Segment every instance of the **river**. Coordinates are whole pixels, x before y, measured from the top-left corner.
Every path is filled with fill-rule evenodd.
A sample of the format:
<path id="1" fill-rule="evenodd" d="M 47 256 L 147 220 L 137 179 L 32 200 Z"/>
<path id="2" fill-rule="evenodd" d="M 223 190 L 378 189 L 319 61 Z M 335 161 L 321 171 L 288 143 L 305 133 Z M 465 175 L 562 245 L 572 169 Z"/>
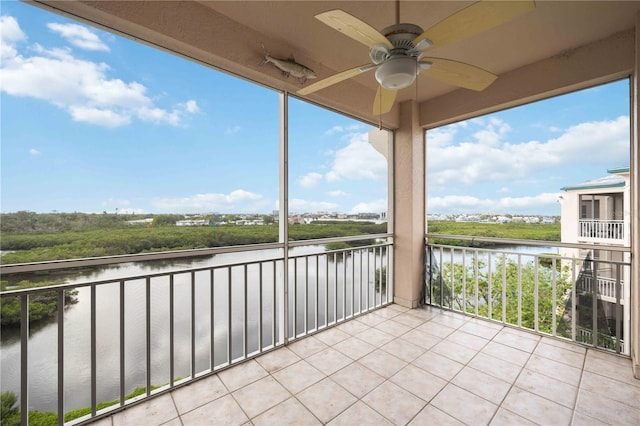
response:
<path id="1" fill-rule="evenodd" d="M 117 279 L 161 272 L 278 258 L 279 250 L 230 253 L 198 258 L 120 264 L 86 270 L 55 272 L 45 277 L 37 275 L 19 277 L 33 281 L 53 279 L 72 284 L 110 280 L 115 282 L 98 286 L 96 293 L 97 402 L 118 399 L 120 370 L 119 309 L 120 285 Z M 315 327 L 315 284 L 317 278 L 321 284 L 318 291 L 318 325 L 325 325 L 324 300 L 328 298 L 328 320 L 333 322 L 335 298 L 337 293 L 337 314 L 340 319 L 344 303 L 349 316 L 352 302 L 357 310 L 367 291 L 375 295 L 373 272 L 365 279 L 369 284 L 369 290 L 351 289 L 351 276 L 345 280 L 354 264 L 354 277 L 358 283 L 362 269 L 381 267 L 381 254 L 365 250 L 364 259 L 358 255 L 335 258 L 328 256 L 315 257 L 301 258 L 289 272 L 298 276 L 296 325 L 298 334 L 305 326 L 304 297 L 308 292 L 307 319 L 310 328 Z M 64 315 L 64 406 L 66 411 L 89 406 L 91 391 L 91 325 L 90 316 L 91 287 L 78 287 L 77 302 L 66 307 Z M 220 365 L 228 362 L 228 288 L 232 289 L 231 329 L 232 359 L 244 355 L 244 270 L 240 267 L 233 269 L 230 287 L 228 281 L 228 269 L 217 269 L 214 276 L 214 365 Z M 29 406 L 31 410 L 55 411 L 57 406 L 57 322 L 55 318 L 31 328 L 29 340 Z M 125 283 L 125 392 L 145 384 L 146 351 L 145 279 Z M 170 379 L 169 363 L 170 355 L 169 277 L 151 278 L 151 384 L 165 385 Z M 181 273 L 174 275 L 174 378 L 189 378 L 191 367 L 191 273 Z M 195 273 L 195 372 L 206 371 L 210 366 L 211 337 L 210 318 L 211 284 L 209 271 Z M 275 299 L 281 300 L 282 290 L 282 261 L 262 263 L 262 345 L 272 345 L 273 308 Z M 20 392 L 20 345 L 18 333 L 3 332 L 1 342 L 1 391 Z M 257 350 L 259 345 L 259 269 L 256 263 L 247 267 L 247 354 Z M 291 249 L 291 256 L 324 252 L 324 246 L 305 246 Z M 322 285 L 327 275 L 324 271 L 329 271 L 326 287 Z M 293 308 L 291 293 L 289 308 Z M 382 262 L 386 262 L 386 255 L 382 255 Z M 347 297 L 343 304 L 343 291 Z"/>

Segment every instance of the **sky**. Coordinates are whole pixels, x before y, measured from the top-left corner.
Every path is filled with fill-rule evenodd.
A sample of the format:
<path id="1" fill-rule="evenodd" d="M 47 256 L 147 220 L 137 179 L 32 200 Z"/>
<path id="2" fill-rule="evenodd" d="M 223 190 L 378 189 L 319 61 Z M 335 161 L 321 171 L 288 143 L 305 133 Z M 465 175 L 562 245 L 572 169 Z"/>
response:
<path id="1" fill-rule="evenodd" d="M 157 213 L 269 213 L 278 208 L 278 93 L 189 61 L 19 2 L 1 1 L 0 17 L 0 178 L 0 212 L 27 210 L 39 212 L 55 211 Z M 427 131 L 427 212 L 434 214 L 478 213 L 559 214 L 559 188 L 606 175 L 609 168 L 629 166 L 629 82 L 625 80 Z M 387 209 L 387 160 L 367 142 L 372 126 L 293 98 L 289 106 L 289 208 L 291 212 L 380 212 Z"/>

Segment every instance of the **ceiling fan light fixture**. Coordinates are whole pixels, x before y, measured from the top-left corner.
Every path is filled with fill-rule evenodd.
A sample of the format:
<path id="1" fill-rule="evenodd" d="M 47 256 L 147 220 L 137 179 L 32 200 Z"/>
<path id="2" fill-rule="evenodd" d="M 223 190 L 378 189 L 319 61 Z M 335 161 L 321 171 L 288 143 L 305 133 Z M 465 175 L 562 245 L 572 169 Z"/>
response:
<path id="1" fill-rule="evenodd" d="M 375 74 L 376 79 L 385 89 L 396 90 L 405 88 L 411 85 L 415 80 L 418 71 L 415 58 L 410 57 L 397 57 L 389 60 L 378 67 Z"/>

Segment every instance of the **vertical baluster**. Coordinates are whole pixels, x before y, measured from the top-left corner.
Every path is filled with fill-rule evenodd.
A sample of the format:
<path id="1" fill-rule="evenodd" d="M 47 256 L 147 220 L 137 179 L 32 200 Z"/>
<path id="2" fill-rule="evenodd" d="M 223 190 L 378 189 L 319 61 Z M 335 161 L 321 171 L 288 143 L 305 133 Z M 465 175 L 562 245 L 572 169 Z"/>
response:
<path id="1" fill-rule="evenodd" d="M 534 295 L 534 330 L 539 332 L 539 305 L 538 301 L 539 297 L 539 270 L 540 260 L 539 256 L 535 255 L 534 258 L 534 290 L 533 288 Z"/>
<path id="2" fill-rule="evenodd" d="M 370 289 L 370 257 L 368 249 L 366 249 L 367 251 L 367 264 L 366 269 L 367 273 L 366 288 L 366 310 L 369 311 L 370 307 L 369 291 Z"/>
<path id="3" fill-rule="evenodd" d="M 478 250 L 474 250 L 474 293 L 475 297 L 474 308 L 474 313 L 477 317 L 478 314 L 479 292 L 479 282 L 478 284 L 479 276 L 478 278 L 479 273 L 478 252 Z"/>
<path id="4" fill-rule="evenodd" d="M 277 268 L 277 264 L 275 260 L 272 261 L 273 266 L 272 289 L 272 297 L 273 295 L 272 304 L 272 330 L 271 337 L 272 345 L 275 349 L 276 345 L 276 340 L 277 318 L 277 287 L 276 283 L 277 279 L 277 274 L 276 270 Z"/>
<path id="5" fill-rule="evenodd" d="M 577 301 L 577 297 L 576 293 L 577 289 L 576 274 L 576 263 L 574 259 L 575 258 L 571 258 L 571 281 L 572 285 L 571 296 L 571 331 L 571 335 L 572 341 L 576 341 L 576 323 L 577 307 L 576 305 Z"/>
<path id="6" fill-rule="evenodd" d="M 557 329 L 557 274 L 556 259 L 555 256 L 552 260 L 552 335 L 556 336 L 557 332 L 556 327 Z M 537 272 L 537 266 L 536 269 Z"/>
<path id="7" fill-rule="evenodd" d="M 464 247 L 462 250 L 462 304 L 461 311 L 465 313 L 466 313 L 466 306 L 467 308 L 466 301 L 466 291 L 467 293 L 466 286 L 466 250 Z"/>
<path id="8" fill-rule="evenodd" d="M 521 254 L 517 254 L 517 269 L 518 267 L 517 276 L 517 323 L 518 327 L 522 327 L 522 277 L 521 258 Z"/>
<path id="9" fill-rule="evenodd" d="M 123 406 L 125 402 L 126 383 L 125 358 L 125 280 L 120 280 L 119 304 L 120 308 L 119 317 L 120 326 L 119 344 L 120 348 L 119 352 L 120 358 L 120 372 L 119 391 L 120 405 Z"/>
<path id="10" fill-rule="evenodd" d="M 374 276 L 373 285 L 374 306 L 374 307 L 378 307 L 377 297 L 376 284 L 376 280 L 378 275 L 377 268 L 377 252 L 375 246 L 372 251 L 373 251 L 373 272 Z"/>
<path id="11" fill-rule="evenodd" d="M 57 345 L 57 359 L 58 363 L 57 376 L 57 404 L 58 424 L 61 426 L 64 424 L 64 319 L 65 291 L 60 288 L 57 292 L 57 317 L 58 325 L 57 336 L 58 340 Z"/>
<path id="12" fill-rule="evenodd" d="M 148 275 L 146 278 L 145 294 L 146 300 L 146 323 L 145 327 L 146 345 L 146 395 L 149 396 L 151 395 L 151 295 L 150 278 Z"/>
<path id="13" fill-rule="evenodd" d="M 232 345 L 233 341 L 232 336 L 232 268 L 227 266 L 227 279 L 228 277 L 227 286 L 228 297 L 227 304 L 227 342 L 227 348 L 228 364 L 231 365 L 232 363 Z"/>
<path id="14" fill-rule="evenodd" d="M 20 403 L 21 425 L 28 425 L 28 404 L 29 400 L 28 393 L 28 351 L 29 329 L 29 298 L 28 294 L 22 294 L 20 297 L 20 326 L 21 346 L 20 355 L 21 353 L 20 373 L 21 379 L 20 386 L 21 390 L 20 397 Z"/>
<path id="15" fill-rule="evenodd" d="M 359 313 L 365 312 L 364 311 L 362 304 L 363 306 L 363 286 L 362 288 L 363 282 L 363 251 L 361 248 L 359 251 L 359 303 L 358 305 L 359 309 Z"/>
<path id="16" fill-rule="evenodd" d="M 90 303 L 90 319 L 91 335 L 90 339 L 91 351 L 91 413 L 92 417 L 96 415 L 97 399 L 97 361 L 96 346 L 97 342 L 96 335 L 96 286 L 91 284 Z"/>
<path id="17" fill-rule="evenodd" d="M 211 294 L 211 298 L 209 301 L 209 323 L 211 336 L 210 337 L 211 341 L 209 342 L 211 347 L 209 350 L 209 355 L 211 358 L 209 361 L 209 368 L 212 372 L 216 367 L 216 350 L 215 352 L 216 344 L 215 346 L 216 338 L 215 315 L 216 288 L 214 283 L 215 269 L 211 268 L 209 271 L 210 276 L 209 281 L 209 285 Z"/>
<path id="18" fill-rule="evenodd" d="M 195 318 L 196 314 L 195 275 L 195 271 L 192 271 L 190 275 L 191 283 L 191 379 L 195 378 L 196 374 L 196 333 Z"/>
<path id="19" fill-rule="evenodd" d="M 292 328 L 293 332 L 292 337 L 295 339 L 297 336 L 297 289 L 298 285 L 297 280 L 297 268 L 298 258 L 293 258 L 293 298 L 293 321 Z"/>
<path id="20" fill-rule="evenodd" d="M 622 309 L 621 308 L 621 264 L 615 264 L 616 275 L 615 282 L 615 313 L 616 343 L 615 347 L 616 353 L 620 354 L 621 350 L 621 346 L 620 342 L 621 336 L 620 332 L 621 326 Z"/>
<path id="21" fill-rule="evenodd" d="M 592 337 L 592 342 L 593 346 L 598 347 L 598 330 L 597 321 L 598 317 L 597 306 L 597 291 L 596 284 L 598 267 L 597 269 L 597 263 L 594 258 L 593 264 L 592 275 L 592 317 L 593 319 L 592 324 L 593 328 Z"/>
<path id="22" fill-rule="evenodd" d="M 355 258 L 356 254 L 355 251 L 352 251 L 351 256 L 351 273 L 352 271 L 351 278 L 351 290 L 352 288 L 351 297 L 351 318 L 355 317 Z"/>
<path id="23" fill-rule="evenodd" d="M 343 308 L 342 315 L 342 320 L 346 319 L 347 315 L 346 310 L 346 298 L 347 276 L 347 272 L 346 274 L 347 268 L 348 252 L 344 251 L 346 252 L 343 252 L 343 297 L 342 310 Z"/>
<path id="24" fill-rule="evenodd" d="M 309 274 L 309 269 L 308 256 L 305 256 L 305 281 L 304 296 L 303 300 L 304 304 L 304 314 L 303 323 L 304 333 L 307 334 L 309 330 L 308 327 L 308 296 Z"/>
<path id="25" fill-rule="evenodd" d="M 244 270 L 243 296 L 243 354 L 243 358 L 245 359 L 247 358 L 248 346 L 248 298 L 247 292 L 248 288 L 248 265 L 245 263 L 243 268 Z"/>
<path id="26" fill-rule="evenodd" d="M 488 319 L 493 319 L 492 310 L 493 308 L 492 303 L 493 299 L 492 288 L 492 252 L 488 250 L 488 296 L 487 300 L 488 306 Z"/>
<path id="27" fill-rule="evenodd" d="M 506 306 L 507 302 L 506 293 L 506 253 L 502 253 L 502 292 L 501 296 L 502 302 L 502 322 L 506 324 Z"/>
<path id="28" fill-rule="evenodd" d="M 170 376 L 170 387 L 173 387 L 174 383 L 175 375 L 175 331 L 174 318 L 175 310 L 174 287 L 174 275 L 172 272 L 169 276 L 169 344 L 170 360 L 169 364 Z"/>
<path id="29" fill-rule="evenodd" d="M 318 300 L 319 296 L 319 256 L 315 254 L 315 277 L 316 275 L 315 284 L 315 312 L 314 310 L 315 318 L 315 329 L 318 330 L 319 328 L 319 312 L 318 314 L 319 304 Z"/>
<path id="30" fill-rule="evenodd" d="M 329 293 L 328 295 L 329 287 L 329 255 L 324 255 L 325 261 L 325 322 L 324 324 L 326 328 L 328 325 L 328 305 Z"/>
<path id="31" fill-rule="evenodd" d="M 261 262 L 257 265 L 259 265 L 259 322 L 258 320 L 259 325 L 258 330 L 258 350 L 261 354 L 263 350 L 263 340 L 262 336 L 263 320 L 263 262 Z"/>
<path id="32" fill-rule="evenodd" d="M 337 308 L 338 302 L 337 298 L 338 294 L 338 267 L 337 254 L 338 253 L 334 252 L 334 301 L 333 305 L 334 311 L 334 324 L 337 323 Z"/>
<path id="33" fill-rule="evenodd" d="M 450 256 L 450 261 L 449 265 L 450 273 L 450 308 L 453 309 L 453 302 L 455 299 L 454 289 L 455 289 L 455 279 L 454 256 L 454 248 L 449 248 Z M 441 246 L 440 250 L 441 256 L 440 262 L 441 268 L 441 275 L 442 273 L 442 267 L 443 263 L 442 263 L 444 252 L 443 254 L 443 249 Z M 441 307 L 444 307 L 444 297 L 442 297 Z M 443 294 L 443 291 L 440 292 Z"/>

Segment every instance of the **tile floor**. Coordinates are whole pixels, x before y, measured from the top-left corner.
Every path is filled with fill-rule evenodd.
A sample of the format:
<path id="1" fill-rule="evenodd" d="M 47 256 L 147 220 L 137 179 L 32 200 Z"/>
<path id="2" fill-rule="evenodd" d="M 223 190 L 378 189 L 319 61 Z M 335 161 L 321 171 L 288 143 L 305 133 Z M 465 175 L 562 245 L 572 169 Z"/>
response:
<path id="1" fill-rule="evenodd" d="M 217 374 L 127 409 L 95 423 L 109 425 L 246 425 L 307 425 L 318 424 L 341 425 L 487 425 L 601 425 L 640 425 L 640 380 L 632 378 L 631 360 L 591 349 L 433 308 L 408 310 L 397 305 L 390 306 L 303 339 Z"/>

